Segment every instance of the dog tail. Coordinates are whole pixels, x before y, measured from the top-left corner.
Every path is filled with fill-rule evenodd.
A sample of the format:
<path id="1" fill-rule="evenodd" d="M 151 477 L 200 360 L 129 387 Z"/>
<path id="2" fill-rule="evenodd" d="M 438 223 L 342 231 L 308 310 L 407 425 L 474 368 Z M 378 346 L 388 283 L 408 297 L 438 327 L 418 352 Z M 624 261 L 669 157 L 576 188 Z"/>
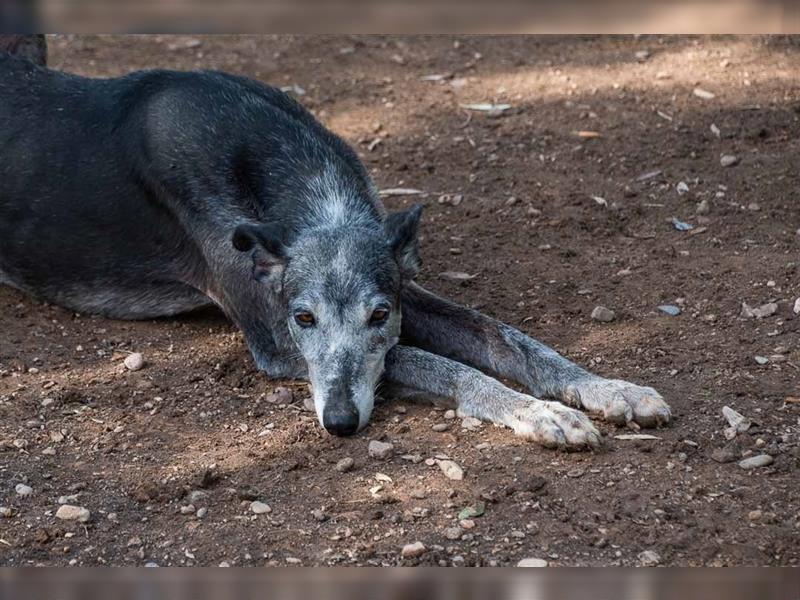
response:
<path id="1" fill-rule="evenodd" d="M 17 35 L 19 34 L 0 34 L 0 53 L 7 53 L 23 57 L 42 67 L 47 65 L 47 45 L 45 35 L 41 34 Z"/>

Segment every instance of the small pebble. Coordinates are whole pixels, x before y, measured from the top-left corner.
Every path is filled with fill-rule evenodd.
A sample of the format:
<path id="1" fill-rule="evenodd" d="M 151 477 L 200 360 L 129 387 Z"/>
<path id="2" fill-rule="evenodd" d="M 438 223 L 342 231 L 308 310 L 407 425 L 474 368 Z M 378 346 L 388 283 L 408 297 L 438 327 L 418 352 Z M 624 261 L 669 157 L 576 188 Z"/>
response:
<path id="1" fill-rule="evenodd" d="M 673 316 L 677 316 L 681 314 L 681 310 L 678 306 L 672 305 L 658 305 L 658 310 L 668 315 Z"/>
<path id="2" fill-rule="evenodd" d="M 603 306 L 596 306 L 591 314 L 591 318 L 596 321 L 603 322 L 610 322 L 614 320 L 616 315 L 613 311 Z"/>
<path id="3" fill-rule="evenodd" d="M 90 511 L 84 507 L 66 504 L 60 506 L 56 513 L 56 517 L 63 520 L 85 522 L 89 521 L 91 517 Z"/>
<path id="4" fill-rule="evenodd" d="M 710 206 L 708 201 L 704 199 L 697 204 L 695 211 L 696 215 L 707 215 L 710 211 Z"/>
<path id="5" fill-rule="evenodd" d="M 0 506 L 0 518 L 11 518 L 13 515 L 13 511 L 10 507 Z"/>
<path id="6" fill-rule="evenodd" d="M 738 433 L 746 432 L 752 424 L 752 422 L 741 414 L 728 406 L 723 406 L 722 413 L 724 417 L 728 422 L 731 428 L 732 428 Z"/>
<path id="7" fill-rule="evenodd" d="M 198 509 L 196 513 L 196 517 L 200 519 L 202 519 L 206 517 L 208 513 L 208 509 L 205 507 L 201 507 L 203 508 Z"/>
<path id="8" fill-rule="evenodd" d="M 444 418 L 447 420 L 452 420 L 456 418 L 456 414 L 455 410 L 449 409 L 451 410 L 447 410 L 444 414 Z M 798 302 L 800 302 L 800 299 L 798 299 Z"/>
<path id="9" fill-rule="evenodd" d="M 201 502 L 208 497 L 208 492 L 201 490 L 193 490 L 188 497 L 190 504 L 197 504 Z"/>
<path id="10" fill-rule="evenodd" d="M 368 448 L 368 453 L 370 457 L 375 459 L 384 460 L 388 458 L 392 455 L 394 448 L 392 444 L 383 442 L 376 440 L 370 440 Z"/>
<path id="11" fill-rule="evenodd" d="M 328 516 L 320 509 L 316 509 L 312 511 L 312 516 L 319 522 L 324 522 L 328 520 Z"/>
<path id="12" fill-rule="evenodd" d="M 180 513 L 184 515 L 194 514 L 196 512 L 196 508 L 194 505 L 188 504 L 190 505 L 185 505 L 180 507 Z"/>
<path id="13" fill-rule="evenodd" d="M 480 428 L 482 424 L 480 420 L 474 417 L 465 417 L 461 423 L 462 429 L 465 429 L 469 431 L 472 431 Z"/>
<path id="14" fill-rule="evenodd" d="M 124 360 L 124 364 L 127 369 L 131 371 L 137 371 L 143 368 L 144 364 L 144 360 L 141 353 L 136 352 L 127 356 Z"/>
<path id="15" fill-rule="evenodd" d="M 354 460 L 350 457 L 345 457 L 337 462 L 334 468 L 337 472 L 344 473 L 348 472 L 353 469 L 354 465 Z"/>
<path id="16" fill-rule="evenodd" d="M 793 312 L 796 314 L 800 314 L 800 297 L 799 297 L 794 301 Z"/>
<path id="17" fill-rule="evenodd" d="M 739 161 L 738 157 L 731 155 L 723 155 L 720 159 L 720 165 L 723 167 L 730 167 L 736 165 Z"/>
<path id="18" fill-rule="evenodd" d="M 455 541 L 460 539 L 463 533 L 462 529 L 459 527 L 453 527 L 445 529 L 444 534 L 445 538 Z"/>
<path id="19" fill-rule="evenodd" d="M 751 521 L 757 521 L 761 519 L 764 513 L 760 510 L 753 510 L 748 513 L 748 519 Z"/>
<path id="20" fill-rule="evenodd" d="M 423 543 L 419 541 L 403 546 L 401 554 L 403 558 L 413 558 L 418 557 L 425 553 L 427 549 Z"/>
<path id="21" fill-rule="evenodd" d="M 271 512 L 271 507 L 265 503 L 260 501 L 253 501 L 250 505 L 250 509 L 253 513 L 258 515 L 262 514 L 266 514 Z"/>
<path id="22" fill-rule="evenodd" d="M 528 568 L 540 568 L 548 566 L 548 561 L 543 559 L 535 558 L 526 558 L 521 560 L 517 563 L 517 567 Z"/>
<path id="23" fill-rule="evenodd" d="M 442 432 L 447 431 L 450 427 L 451 426 L 447 423 L 437 423 L 439 424 L 434 424 L 431 429 L 436 432 Z"/>
<path id="24" fill-rule="evenodd" d="M 438 464 L 441 470 L 448 479 L 459 481 L 463 480 L 464 475 L 463 470 L 458 464 L 451 460 L 439 460 Z"/>
<path id="25" fill-rule="evenodd" d="M 641 565 L 647 567 L 651 567 L 656 566 L 661 563 L 661 558 L 659 554 L 652 550 L 648 550 L 641 552 L 638 556 Z"/>
<path id="26" fill-rule="evenodd" d="M 771 316 L 777 312 L 779 307 L 776 303 L 768 303 L 755 308 L 749 306 L 747 303 L 743 302 L 742 305 L 741 316 L 748 318 L 752 318 L 754 317 L 759 319 Z"/>
<path id="27" fill-rule="evenodd" d="M 698 97 L 705 100 L 709 100 L 715 98 L 715 94 L 709 91 L 705 90 L 701 88 L 693 88 L 693 94 Z"/>
<path id="28" fill-rule="evenodd" d="M 475 521 L 471 519 L 463 519 L 459 521 L 460 528 L 468 530 L 475 528 Z"/>
<path id="29" fill-rule="evenodd" d="M 761 356 L 755 356 L 754 359 L 757 364 L 762 365 L 762 366 L 767 364 L 770 362 L 768 358 Z"/>
<path id="30" fill-rule="evenodd" d="M 738 464 L 743 469 L 750 470 L 770 465 L 774 462 L 773 457 L 767 454 L 761 454 L 741 460 Z"/>
<path id="31" fill-rule="evenodd" d="M 24 497 L 29 496 L 33 493 L 32 487 L 22 483 L 16 485 L 15 490 L 17 494 Z"/>
<path id="32" fill-rule="evenodd" d="M 738 459 L 739 455 L 736 451 L 731 448 L 726 446 L 722 448 L 718 448 L 712 451 L 711 457 L 715 462 L 723 464 L 732 462 Z"/>
<path id="33" fill-rule="evenodd" d="M 284 387 L 277 387 L 265 397 L 265 400 L 270 403 L 279 404 L 291 404 L 293 397 L 293 393 L 291 389 Z"/>

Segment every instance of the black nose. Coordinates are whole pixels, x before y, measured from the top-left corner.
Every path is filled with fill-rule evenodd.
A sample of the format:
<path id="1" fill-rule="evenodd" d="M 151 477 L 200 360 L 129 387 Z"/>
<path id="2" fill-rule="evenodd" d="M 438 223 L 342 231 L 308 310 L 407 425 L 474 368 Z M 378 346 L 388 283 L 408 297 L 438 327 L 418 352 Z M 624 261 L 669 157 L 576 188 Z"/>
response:
<path id="1" fill-rule="evenodd" d="M 337 404 L 326 406 L 323 415 L 323 424 L 326 430 L 333 435 L 342 436 L 349 436 L 354 434 L 358 430 L 359 422 L 359 416 L 355 407 L 351 403 L 341 404 Z"/>

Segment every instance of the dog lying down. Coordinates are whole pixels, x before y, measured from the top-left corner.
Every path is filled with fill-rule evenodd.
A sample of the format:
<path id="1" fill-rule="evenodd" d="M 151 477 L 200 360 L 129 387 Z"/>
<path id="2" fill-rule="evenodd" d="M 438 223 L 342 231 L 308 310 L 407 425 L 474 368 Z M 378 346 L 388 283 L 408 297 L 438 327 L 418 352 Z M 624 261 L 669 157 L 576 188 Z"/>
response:
<path id="1" fill-rule="evenodd" d="M 612 423 L 655 427 L 670 422 L 670 408 L 653 388 L 594 375 L 512 327 L 437 296 L 413 282 L 420 268 L 418 241 L 421 207 L 387 215 L 368 173 L 353 150 L 289 96 L 258 81 L 218 72 L 144 71 L 113 79 L 89 79 L 47 69 L 24 58 L 2 53 L 0 65 L 0 281 L 74 310 L 123 319 L 144 319 L 173 315 L 212 303 L 218 305 L 241 330 L 257 367 L 273 378 L 307 378 L 312 384 L 315 410 L 321 426 L 334 435 L 352 435 L 369 422 L 376 387 L 382 379 L 399 393 L 419 393 L 453 402 L 461 415 L 501 424 L 544 446 L 576 449 L 597 447 L 601 436 L 583 410 Z M 517 382 L 527 393 L 512 390 L 489 374 Z"/>

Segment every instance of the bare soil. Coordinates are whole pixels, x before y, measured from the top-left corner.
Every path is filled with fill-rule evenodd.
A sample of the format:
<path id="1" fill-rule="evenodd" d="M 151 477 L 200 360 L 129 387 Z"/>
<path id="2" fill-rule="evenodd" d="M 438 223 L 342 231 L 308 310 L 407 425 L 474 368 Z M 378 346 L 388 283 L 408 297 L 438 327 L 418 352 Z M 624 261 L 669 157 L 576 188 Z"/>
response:
<path id="1" fill-rule="evenodd" d="M 270 381 L 255 369 L 238 332 L 215 310 L 168 320 L 124 322 L 73 313 L 0 287 L 0 503 L 12 512 L 0 521 L 0 562 L 5 565 L 399 565 L 514 565 L 523 558 L 541 558 L 553 565 L 637 565 L 654 558 L 664 565 L 796 565 L 800 559 L 800 403 L 800 316 L 792 313 L 799 286 L 800 46 L 792 38 L 332 37 L 61 36 L 49 38 L 52 66 L 91 76 L 110 76 L 142 68 L 221 69 L 304 91 L 299 100 L 356 147 L 381 188 L 417 188 L 425 194 L 387 197 L 391 209 L 424 202 L 422 284 L 522 329 L 601 374 L 653 385 L 674 407 L 675 422 L 650 441 L 618 440 L 615 435 L 636 433 L 599 423 L 607 444 L 596 454 L 542 450 L 491 424 L 466 432 L 456 419 L 444 433 L 431 430 L 445 415 L 430 405 L 381 404 L 366 431 L 349 440 L 329 437 L 302 406 L 309 391 L 304 383 Z M 753 420 L 752 428 L 728 442 L 721 410 L 726 404 Z M 447 454 L 465 469 L 464 481 L 451 481 L 424 460 Z M 55 518 L 60 496 L 92 512 L 86 524 Z M 775 301 L 778 313 L 762 319 L 741 317 L 741 302 L 756 306 Z M 368 458 L 370 438 L 394 443 L 396 455 L 384 461 Z M 737 460 L 763 452 L 774 456 L 774 464 L 747 472 Z M 486 509 L 470 529 L 459 528 L 459 511 L 482 502 Z M 481 101 L 512 105 L 498 117 L 460 106 Z M 131 351 L 144 354 L 146 367 L 131 373 L 121 362 Z M 589 317 L 596 304 L 616 311 L 613 323 L 597 323 Z M 403 559 L 400 548 L 418 540 L 427 547 L 421 557 Z M 293 390 L 291 403 L 269 402 L 279 385 Z M 355 459 L 353 471 L 339 474 L 333 467 L 344 456 Z M 449 270 L 478 275 L 458 283 L 439 276 Z M 256 516 L 250 501 L 265 501 L 272 512 Z M 662 303 L 682 307 L 677 317 L 657 311 Z M 682 233 L 669 221 L 674 217 L 696 228 Z M 20 482 L 33 488 L 29 497 L 14 492 Z M 721 155 L 736 156 L 737 165 L 722 167 Z"/>

